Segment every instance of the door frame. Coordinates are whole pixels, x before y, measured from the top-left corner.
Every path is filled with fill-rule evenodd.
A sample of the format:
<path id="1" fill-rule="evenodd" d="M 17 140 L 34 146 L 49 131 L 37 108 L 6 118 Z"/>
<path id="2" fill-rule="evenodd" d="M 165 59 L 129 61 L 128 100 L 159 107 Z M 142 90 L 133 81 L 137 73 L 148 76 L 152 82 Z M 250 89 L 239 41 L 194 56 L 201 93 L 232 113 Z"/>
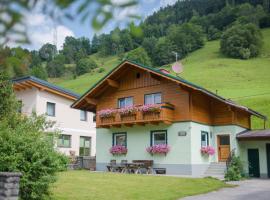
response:
<path id="1" fill-rule="evenodd" d="M 248 148 L 247 151 L 248 167 L 248 172 L 250 176 L 250 166 L 249 153 L 250 151 L 255 150 L 258 154 L 258 164 L 257 162 L 258 166 L 258 176 L 254 176 L 255 178 L 259 178 L 261 175 L 260 176 L 261 171 L 260 166 L 260 152 L 259 148 Z"/>
<path id="2" fill-rule="evenodd" d="M 217 148 L 218 158 L 218 162 L 225 162 L 221 160 L 220 155 L 220 147 L 219 149 L 220 145 L 220 137 L 224 136 L 228 136 L 229 138 L 230 143 L 229 148 L 231 152 L 231 139 L 230 134 L 221 134 L 217 135 Z"/>
<path id="3" fill-rule="evenodd" d="M 266 161 L 267 167 L 268 178 L 270 178 L 270 143 L 266 143 L 266 157 L 267 163 Z"/>

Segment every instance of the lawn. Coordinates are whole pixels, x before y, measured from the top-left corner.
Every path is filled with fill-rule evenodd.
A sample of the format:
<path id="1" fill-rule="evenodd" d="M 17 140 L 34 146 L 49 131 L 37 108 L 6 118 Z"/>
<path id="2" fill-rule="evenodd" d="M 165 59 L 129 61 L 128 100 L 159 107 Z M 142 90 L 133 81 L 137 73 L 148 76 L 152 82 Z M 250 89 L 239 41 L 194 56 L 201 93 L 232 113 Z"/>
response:
<path id="1" fill-rule="evenodd" d="M 205 193 L 225 187 L 229 187 L 223 182 L 215 179 L 209 178 L 198 179 L 188 178 L 168 177 L 140 175 L 119 174 L 107 173 L 95 173 L 87 171 L 67 171 L 59 174 L 58 181 L 52 186 L 53 199 L 58 200 L 90 200 L 94 199 L 101 200 L 175 200 L 187 196 Z"/>

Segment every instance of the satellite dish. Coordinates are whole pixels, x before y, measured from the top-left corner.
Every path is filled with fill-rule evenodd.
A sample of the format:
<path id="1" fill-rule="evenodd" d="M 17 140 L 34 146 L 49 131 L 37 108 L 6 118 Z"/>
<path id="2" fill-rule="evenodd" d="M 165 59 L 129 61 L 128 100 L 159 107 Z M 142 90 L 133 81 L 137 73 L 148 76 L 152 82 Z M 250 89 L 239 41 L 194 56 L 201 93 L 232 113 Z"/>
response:
<path id="1" fill-rule="evenodd" d="M 172 71 L 173 71 L 177 74 L 179 74 L 183 72 L 183 65 L 179 62 L 175 62 L 172 66 Z"/>

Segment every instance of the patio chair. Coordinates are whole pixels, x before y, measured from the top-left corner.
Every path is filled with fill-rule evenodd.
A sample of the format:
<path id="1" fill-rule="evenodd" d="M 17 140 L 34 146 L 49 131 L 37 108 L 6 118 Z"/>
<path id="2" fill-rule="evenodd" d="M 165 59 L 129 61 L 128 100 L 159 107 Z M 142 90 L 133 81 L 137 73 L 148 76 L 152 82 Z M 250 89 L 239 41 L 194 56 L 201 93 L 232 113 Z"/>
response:
<path id="1" fill-rule="evenodd" d="M 146 174 L 152 174 L 153 172 L 153 160 L 133 160 L 134 163 L 143 163 L 144 165 L 140 167 L 137 171 L 137 173 L 142 173 L 142 171 L 143 167 L 146 171 Z"/>
<path id="2" fill-rule="evenodd" d="M 107 168 L 109 172 L 113 172 L 117 171 L 117 167 L 116 160 L 111 160 L 109 164 L 108 163 Z"/>
<path id="3" fill-rule="evenodd" d="M 128 168 L 127 165 L 128 161 L 126 160 L 121 160 L 120 166 L 118 167 L 119 171 L 123 173 L 128 172 Z"/>

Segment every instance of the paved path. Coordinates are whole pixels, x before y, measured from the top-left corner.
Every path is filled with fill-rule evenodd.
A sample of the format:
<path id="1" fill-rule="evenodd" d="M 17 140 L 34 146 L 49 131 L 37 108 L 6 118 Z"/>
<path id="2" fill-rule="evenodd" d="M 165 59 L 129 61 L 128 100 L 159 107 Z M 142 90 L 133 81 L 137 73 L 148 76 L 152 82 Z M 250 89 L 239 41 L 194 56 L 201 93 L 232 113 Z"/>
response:
<path id="1" fill-rule="evenodd" d="M 239 182 L 231 182 L 231 183 L 239 186 L 232 188 L 224 188 L 220 190 L 200 195 L 188 197 L 181 199 L 182 200 L 270 200 L 270 179 L 266 180 L 260 179 L 254 179 L 250 180 L 247 180 Z"/>

